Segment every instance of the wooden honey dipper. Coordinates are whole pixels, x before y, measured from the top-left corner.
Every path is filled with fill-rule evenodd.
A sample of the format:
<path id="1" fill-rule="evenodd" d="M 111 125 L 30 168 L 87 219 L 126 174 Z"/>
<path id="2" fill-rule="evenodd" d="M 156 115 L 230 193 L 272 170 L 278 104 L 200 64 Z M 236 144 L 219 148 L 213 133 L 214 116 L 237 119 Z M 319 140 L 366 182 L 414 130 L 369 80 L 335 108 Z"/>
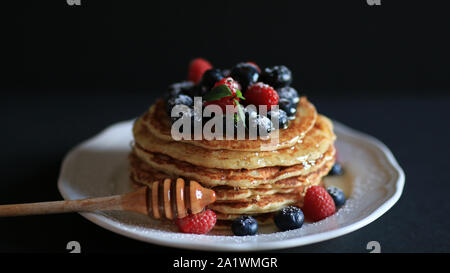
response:
<path id="1" fill-rule="evenodd" d="M 19 216 L 43 214 L 65 213 L 72 212 L 115 211 L 132 211 L 151 216 L 157 219 L 161 218 L 163 214 L 167 219 L 182 218 L 187 216 L 189 212 L 193 214 L 201 212 L 206 206 L 216 201 L 216 196 L 213 190 L 202 187 L 198 182 L 192 181 L 185 183 L 184 179 L 179 178 L 174 181 L 167 179 L 161 182 L 157 181 L 153 182 L 151 186 L 142 186 L 135 191 L 127 194 L 104 197 L 91 198 L 79 200 L 71 200 L 5 205 L 0 205 L 0 217 Z"/>

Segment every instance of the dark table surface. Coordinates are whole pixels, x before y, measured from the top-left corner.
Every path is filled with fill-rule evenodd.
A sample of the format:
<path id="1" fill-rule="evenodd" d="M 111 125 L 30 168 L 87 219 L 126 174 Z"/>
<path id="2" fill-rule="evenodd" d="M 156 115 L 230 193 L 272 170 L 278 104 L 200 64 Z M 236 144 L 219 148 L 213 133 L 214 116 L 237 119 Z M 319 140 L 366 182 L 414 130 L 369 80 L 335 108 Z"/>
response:
<path id="1" fill-rule="evenodd" d="M 349 126 L 377 137 L 389 147 L 406 173 L 406 184 L 401 198 L 395 206 L 381 217 L 366 227 L 338 238 L 306 246 L 281 250 L 279 252 L 367 252 L 366 247 L 367 242 L 375 240 L 380 242 L 382 252 L 450 252 L 450 204 L 448 200 L 450 185 L 448 177 L 450 165 L 448 141 L 450 137 L 449 121 L 450 115 L 450 96 L 441 95 L 427 98 L 409 96 L 395 97 L 310 97 L 319 111 Z M 91 96 L 62 92 L 21 96 L 10 90 L 8 95 L 0 101 L 0 124 L 2 124 L 0 162 L 1 169 L 0 188 L 0 204 L 61 200 L 56 184 L 62 159 L 73 146 L 97 133 L 112 123 L 133 118 L 142 113 L 154 99 L 154 96 L 132 93 L 125 95 L 106 94 Z M 7 218 L 0 219 L 0 252 L 66 252 L 67 243 L 74 240 L 80 242 L 83 252 L 187 252 L 141 242 L 121 236 L 101 228 L 77 214 L 54 215 Z"/>

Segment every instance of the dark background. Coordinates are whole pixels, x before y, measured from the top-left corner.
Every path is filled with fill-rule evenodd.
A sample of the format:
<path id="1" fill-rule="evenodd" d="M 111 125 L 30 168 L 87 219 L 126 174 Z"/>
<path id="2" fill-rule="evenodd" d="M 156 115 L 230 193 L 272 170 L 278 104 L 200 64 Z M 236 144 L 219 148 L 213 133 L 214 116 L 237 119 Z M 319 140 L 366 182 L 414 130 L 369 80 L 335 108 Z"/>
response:
<path id="1" fill-rule="evenodd" d="M 314 102 L 319 111 L 352 127 L 375 136 L 390 147 L 406 174 L 406 185 L 401 199 L 389 212 L 365 228 L 341 237 L 313 245 L 285 250 L 289 252 L 366 252 L 367 241 L 378 240 L 384 252 L 450 252 L 449 217 L 448 149 L 450 108 L 449 39 L 450 22 L 447 4 L 427 1 L 381 1 L 382 6 L 368 6 L 365 0 L 333 1 L 148 1 L 144 2 L 81 0 L 81 6 L 68 6 L 65 0 L 53 1 L 9 1 L 2 6 L 1 42 L 0 121 L 2 125 L 0 161 L 1 170 L 0 203 L 15 203 L 56 200 L 61 198 L 56 188 L 60 165 L 64 156 L 73 146 L 97 133 L 110 124 L 135 117 L 144 111 L 166 88 L 169 83 L 185 79 L 189 60 L 203 56 L 219 67 L 230 67 L 239 61 L 253 61 L 262 66 L 283 64 L 292 69 L 295 87 Z M 0 219 L 0 252 L 64 252 L 68 241 L 76 240 L 81 243 L 83 252 L 132 252 L 155 251 L 172 253 L 176 250 L 135 241 L 104 230 L 75 214 Z"/>
<path id="2" fill-rule="evenodd" d="M 365 0 L 333 1 L 143 1 L 97 1 L 81 0 L 81 6 L 68 6 L 65 0 L 52 1 L 24 1 L 10 13 L 4 29 L 12 35 L 2 42 L 12 47 L 5 54 L 12 59 L 3 86 L 34 89 L 39 88 L 56 92 L 61 88 L 77 88 L 76 92 L 89 93 L 162 92 L 168 84 L 185 78 L 188 63 L 192 58 L 203 56 L 219 67 L 229 67 L 243 60 L 254 61 L 263 67 L 271 65 L 284 64 L 292 69 L 296 87 L 312 94 L 387 94 L 436 93 L 446 91 L 450 85 L 447 68 L 450 59 L 448 34 L 450 30 L 447 6 L 434 1 L 382 1 L 382 6 L 369 6 Z"/>

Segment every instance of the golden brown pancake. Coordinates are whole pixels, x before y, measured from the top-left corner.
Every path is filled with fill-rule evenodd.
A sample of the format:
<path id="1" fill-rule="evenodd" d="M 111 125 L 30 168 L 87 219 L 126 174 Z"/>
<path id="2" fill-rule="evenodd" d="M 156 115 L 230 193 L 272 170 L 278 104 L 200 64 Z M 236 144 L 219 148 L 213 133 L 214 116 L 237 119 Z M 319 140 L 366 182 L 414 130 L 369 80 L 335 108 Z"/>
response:
<path id="1" fill-rule="evenodd" d="M 238 202 L 242 202 L 245 200 L 256 200 L 260 196 L 266 196 L 281 193 L 298 193 L 303 196 L 308 186 L 321 184 L 321 178 L 327 174 L 333 165 L 333 160 L 325 164 L 321 169 L 302 176 L 293 177 L 281 180 L 273 184 L 263 184 L 256 188 L 243 189 L 223 186 L 211 188 L 216 192 L 216 201 Z"/>
<path id="2" fill-rule="evenodd" d="M 335 139 L 332 123 L 328 118 L 319 115 L 313 128 L 308 132 L 304 138 L 292 147 L 273 151 L 262 151 L 258 152 L 252 151 L 220 150 L 211 150 L 178 141 L 164 141 L 155 137 L 144 125 L 142 119 L 138 119 L 135 124 L 133 130 L 138 156 L 140 151 L 164 154 L 176 159 L 190 163 L 194 165 L 206 168 L 229 169 L 253 169 L 274 166 L 291 166 L 297 164 L 301 164 L 316 160 L 326 152 Z"/>
<path id="3" fill-rule="evenodd" d="M 231 170 L 208 168 L 204 168 L 197 166 L 159 154 L 151 153 L 147 152 L 144 154 L 135 148 L 130 156 L 130 171 L 136 180 L 143 183 L 148 183 L 154 181 L 156 172 L 160 172 L 159 177 L 166 175 L 171 178 L 183 177 L 197 181 L 206 186 L 212 187 L 219 186 L 226 186 L 244 188 L 253 188 L 257 187 L 272 188 L 284 188 L 298 186 L 299 182 L 295 180 L 286 180 L 287 178 L 306 175 L 314 172 L 320 169 L 328 162 L 334 163 L 335 146 L 330 146 L 326 153 L 316 160 L 307 164 L 299 164 L 287 167 L 267 167 L 251 170 L 242 169 L 240 170 Z"/>
<path id="4" fill-rule="evenodd" d="M 217 219 L 214 229 L 217 230 L 230 229 L 231 224 L 232 224 L 234 219 L 238 218 L 245 215 L 241 214 L 226 214 L 218 213 L 217 211 L 216 215 Z M 256 220 L 257 221 L 259 226 L 261 226 L 273 224 L 273 213 L 264 213 L 266 214 L 262 214 L 252 215 Z"/>
<path id="5" fill-rule="evenodd" d="M 231 202 L 217 201 L 207 207 L 220 213 L 229 214 L 258 214 L 277 211 L 286 206 L 297 203 L 303 199 L 303 196 L 298 193 L 289 193 L 285 194 L 275 194 L 268 196 L 261 196 L 256 200 L 248 200 L 237 202 Z"/>
<path id="6" fill-rule="evenodd" d="M 239 202 L 247 200 L 254 200 L 258 198 L 258 196 L 266 196 L 275 194 L 280 193 L 290 193 L 299 192 L 302 190 L 302 186 L 287 188 L 262 188 L 240 189 L 236 189 L 226 186 L 213 187 L 216 194 L 216 201 Z"/>
<path id="7" fill-rule="evenodd" d="M 208 149 L 220 149 L 246 151 L 261 151 L 262 146 L 269 150 L 275 150 L 290 147 L 294 145 L 305 136 L 308 131 L 312 128 L 316 120 L 317 114 L 315 107 L 308 101 L 306 97 L 301 97 L 297 110 L 296 118 L 290 122 L 288 129 L 279 130 L 279 143 L 275 146 L 269 146 L 270 141 L 261 139 L 244 141 L 240 140 L 180 140 L 183 142 Z M 143 125 L 157 138 L 164 141 L 173 141 L 171 134 L 171 127 L 170 120 L 165 111 L 165 104 L 163 100 L 158 100 L 155 104 L 151 106 L 148 112 L 141 117 Z"/>

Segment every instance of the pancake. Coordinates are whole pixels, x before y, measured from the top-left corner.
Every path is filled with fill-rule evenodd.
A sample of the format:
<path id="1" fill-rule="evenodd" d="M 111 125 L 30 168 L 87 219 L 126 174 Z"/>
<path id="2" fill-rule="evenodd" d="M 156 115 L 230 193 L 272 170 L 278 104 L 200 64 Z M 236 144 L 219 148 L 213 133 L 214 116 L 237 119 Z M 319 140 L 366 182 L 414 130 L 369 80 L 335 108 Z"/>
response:
<path id="1" fill-rule="evenodd" d="M 241 216 L 243 216 L 243 214 L 228 214 L 216 213 L 217 220 L 215 225 L 214 228 L 216 230 L 220 230 L 229 229 L 233 222 L 233 220 Z M 273 224 L 273 214 L 271 213 L 264 213 L 266 214 L 252 215 L 256 220 L 257 221 L 259 226 L 263 226 Z"/>
<path id="2" fill-rule="evenodd" d="M 229 202 L 217 201 L 209 205 L 208 208 L 221 213 L 228 214 L 258 214 L 272 212 L 277 211 L 286 206 L 297 203 L 303 199 L 302 195 L 298 193 L 291 193 L 283 194 L 275 194 L 268 196 L 260 196 L 257 200 L 251 199 L 243 201 L 237 202 Z"/>
<path id="3" fill-rule="evenodd" d="M 155 181 L 161 181 L 167 178 L 175 179 L 180 177 L 185 179 L 198 181 L 202 186 L 212 188 L 216 194 L 216 201 L 206 207 L 216 212 L 217 218 L 215 229 L 228 229 L 234 219 L 243 215 L 253 215 L 260 225 L 273 224 L 273 213 L 289 205 L 302 206 L 305 193 L 310 186 L 320 184 L 323 178 L 331 169 L 335 161 L 335 150 L 334 146 L 335 136 L 332 123 L 327 117 L 317 114 L 315 107 L 303 96 L 298 105 L 296 118 L 290 121 L 287 129 L 275 131 L 279 135 L 277 144 L 269 147 L 270 140 L 188 140 L 174 141 L 171 136 L 171 123 L 166 113 L 164 100 L 159 100 L 150 107 L 149 111 L 136 120 L 133 127 L 134 144 L 129 157 L 129 174 L 132 185 L 149 185 Z M 273 139 L 274 133 L 269 136 Z"/>
<path id="4" fill-rule="evenodd" d="M 246 151 L 261 151 L 263 148 L 267 150 L 276 150 L 294 146 L 298 141 L 302 139 L 313 126 L 316 120 L 317 112 L 313 104 L 308 101 L 306 97 L 301 97 L 297 107 L 296 119 L 290 121 L 288 129 L 279 130 L 279 140 L 277 145 L 270 145 L 270 140 L 261 140 L 263 139 L 241 141 L 243 140 L 181 140 L 179 141 L 208 149 L 220 149 Z M 149 110 L 141 119 L 144 126 L 158 139 L 168 142 L 173 141 L 171 134 L 171 127 L 170 120 L 165 111 L 165 104 L 163 100 L 158 100 L 155 104 L 151 106 Z"/>
<path id="5" fill-rule="evenodd" d="M 160 177 L 166 176 L 171 178 L 182 177 L 194 180 L 199 182 L 205 186 L 213 187 L 218 186 L 225 186 L 244 188 L 267 187 L 283 188 L 297 186 L 302 183 L 295 180 L 286 180 L 287 178 L 305 175 L 316 171 L 323 167 L 328 162 L 334 163 L 335 148 L 331 145 L 323 155 L 313 162 L 286 167 L 266 167 L 253 170 L 248 170 L 244 169 L 238 170 L 228 170 L 209 168 L 202 168 L 164 155 L 146 152 L 138 149 L 133 149 L 133 153 L 130 156 L 130 171 L 136 180 L 145 183 L 151 182 Z M 160 172 L 160 174 L 155 173 Z"/>
<path id="6" fill-rule="evenodd" d="M 326 175 L 333 165 L 334 160 L 329 160 L 318 170 L 307 174 L 307 175 L 292 177 L 280 180 L 272 184 L 261 184 L 257 187 L 253 188 L 244 188 L 225 186 L 220 186 L 211 188 L 216 192 L 216 201 L 239 202 L 243 202 L 256 199 L 260 196 L 265 196 L 280 193 L 296 193 L 303 194 L 307 186 L 319 184 L 322 177 Z M 156 171 L 149 166 L 142 162 L 133 155 L 130 155 L 130 159 L 133 167 L 130 167 L 130 177 L 135 183 L 139 183 L 145 185 L 150 185 L 154 181 L 161 181 L 168 177 L 172 177 L 164 173 Z"/>
<path id="7" fill-rule="evenodd" d="M 260 196 L 266 196 L 281 193 L 295 193 L 303 191 L 300 185 L 299 187 L 283 188 L 263 188 L 241 189 L 235 189 L 228 187 L 217 187 L 213 188 L 216 194 L 216 201 L 240 202 L 244 200 L 256 200 Z"/>
<path id="8" fill-rule="evenodd" d="M 243 214 L 226 214 L 218 212 L 217 211 L 216 216 L 217 220 L 234 220 L 242 216 L 246 216 Z M 272 217 L 273 215 L 273 213 L 266 213 L 264 214 L 255 214 L 251 216 L 255 218 L 256 219 L 262 221 L 266 220 Z"/>
<path id="9" fill-rule="evenodd" d="M 164 154 L 176 159 L 190 163 L 194 165 L 206 168 L 229 169 L 253 169 L 274 166 L 290 166 L 316 160 L 326 152 L 335 139 L 332 123 L 329 119 L 319 114 L 313 127 L 302 140 L 298 142 L 292 147 L 273 151 L 262 151 L 258 152 L 252 151 L 220 150 L 211 150 L 178 141 L 167 141 L 159 139 L 152 134 L 144 124 L 143 119 L 139 119 L 134 123 L 133 132 L 136 144 L 135 149 L 150 152 Z"/>
<path id="10" fill-rule="evenodd" d="M 320 184 L 322 177 L 328 173 L 334 162 L 327 162 L 327 164 L 320 169 L 307 175 L 294 177 L 281 180 L 275 183 L 291 185 L 288 187 L 280 187 L 268 184 L 263 184 L 256 188 L 243 189 L 224 186 L 211 188 L 216 192 L 216 201 L 237 202 L 244 202 L 250 200 L 257 200 L 259 196 L 267 196 L 280 193 L 297 193 L 304 196 L 306 189 L 310 186 Z"/>

